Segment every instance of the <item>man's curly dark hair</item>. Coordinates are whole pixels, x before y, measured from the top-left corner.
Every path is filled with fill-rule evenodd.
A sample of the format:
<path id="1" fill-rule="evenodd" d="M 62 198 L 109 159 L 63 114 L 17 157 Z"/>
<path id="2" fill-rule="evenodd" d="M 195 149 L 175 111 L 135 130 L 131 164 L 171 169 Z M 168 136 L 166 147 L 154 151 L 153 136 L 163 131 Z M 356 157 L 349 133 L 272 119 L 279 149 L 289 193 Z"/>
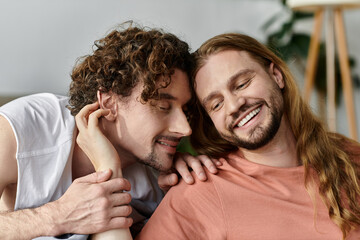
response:
<path id="1" fill-rule="evenodd" d="M 105 37 L 94 42 L 95 49 L 92 55 L 88 55 L 79 59 L 71 74 L 72 80 L 69 92 L 70 99 L 69 101 L 71 114 L 75 115 L 86 105 L 97 101 L 97 91 L 107 92 L 111 91 L 119 96 L 126 97 L 131 95 L 133 89 L 140 81 L 145 85 L 140 100 L 144 103 L 149 100 L 157 97 L 159 88 L 165 88 L 171 83 L 171 77 L 176 67 L 189 75 L 192 62 L 188 44 L 172 34 L 163 32 L 161 29 L 148 29 L 137 26 L 130 22 L 127 27 L 120 30 L 115 30 L 111 32 Z M 164 76 L 162 83 L 157 84 L 161 76 Z"/>

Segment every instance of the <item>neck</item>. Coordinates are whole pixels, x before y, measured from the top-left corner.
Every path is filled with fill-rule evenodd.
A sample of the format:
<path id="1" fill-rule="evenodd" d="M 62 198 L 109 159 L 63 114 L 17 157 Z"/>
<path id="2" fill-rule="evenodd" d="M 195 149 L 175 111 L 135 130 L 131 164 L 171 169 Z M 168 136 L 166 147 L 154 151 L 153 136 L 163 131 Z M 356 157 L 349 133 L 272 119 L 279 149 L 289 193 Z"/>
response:
<path id="1" fill-rule="evenodd" d="M 269 143 L 262 147 L 258 149 L 254 150 L 249 150 L 241 148 L 240 149 L 245 159 L 259 164 L 271 166 L 276 167 L 281 167 L 286 168 L 299 166 L 300 162 L 297 156 L 296 147 L 296 140 L 292 131 L 290 125 L 286 116 L 284 115 L 281 121 L 280 127 L 278 131 L 274 137 Z"/>
<path id="2" fill-rule="evenodd" d="M 121 131 L 121 127 L 118 123 L 117 121 L 113 122 L 108 121 L 103 118 L 102 117 L 99 121 L 99 127 L 102 132 L 105 136 L 113 145 L 117 153 L 120 158 L 121 164 L 121 169 L 124 169 L 129 166 L 135 163 L 136 159 L 134 155 L 125 149 L 119 144 L 121 141 L 122 136 Z"/>
<path id="3" fill-rule="evenodd" d="M 91 173 L 95 172 L 94 167 L 88 157 L 78 145 L 75 140 L 75 144 L 73 152 L 72 169 L 73 179 L 87 175 Z M 136 162 L 135 157 L 131 154 L 117 145 L 113 144 L 116 151 L 120 158 L 121 162 L 121 169 L 124 169 L 129 166 Z M 116 129 L 112 129 L 100 121 L 99 126 L 104 135 L 108 138 L 111 143 L 118 142 L 113 136 L 117 136 Z M 76 135 L 77 137 L 77 132 Z"/>

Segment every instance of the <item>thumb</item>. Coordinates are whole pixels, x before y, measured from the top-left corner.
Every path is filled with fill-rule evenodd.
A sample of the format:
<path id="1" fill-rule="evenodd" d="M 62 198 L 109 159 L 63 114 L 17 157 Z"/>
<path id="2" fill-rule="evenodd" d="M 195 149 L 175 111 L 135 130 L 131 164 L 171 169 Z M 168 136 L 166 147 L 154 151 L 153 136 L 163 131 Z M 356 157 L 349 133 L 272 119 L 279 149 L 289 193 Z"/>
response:
<path id="1" fill-rule="evenodd" d="M 178 178 L 177 174 L 173 173 L 169 173 L 171 174 L 160 174 L 158 178 L 158 184 L 160 188 L 164 191 L 168 191 L 170 188 L 178 183 Z"/>
<path id="2" fill-rule="evenodd" d="M 78 182 L 89 183 L 99 183 L 104 182 L 110 179 L 111 175 L 112 175 L 112 171 L 109 169 L 107 169 L 107 170 L 95 172 L 91 174 L 85 176 L 77 179 Z"/>

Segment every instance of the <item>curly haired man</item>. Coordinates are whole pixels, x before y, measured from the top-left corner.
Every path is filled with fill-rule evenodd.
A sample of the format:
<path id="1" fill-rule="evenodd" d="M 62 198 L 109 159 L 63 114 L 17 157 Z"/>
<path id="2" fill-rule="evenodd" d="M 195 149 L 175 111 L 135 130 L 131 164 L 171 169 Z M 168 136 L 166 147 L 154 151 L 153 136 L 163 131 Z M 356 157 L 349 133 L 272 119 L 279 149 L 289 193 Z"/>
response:
<path id="1" fill-rule="evenodd" d="M 88 234 L 98 233 L 114 229 L 129 227 L 133 223 L 135 233 L 152 213 L 162 198 L 163 193 L 157 184 L 157 178 L 152 168 L 165 173 L 172 167 L 174 154 L 182 137 L 190 135 L 191 131 L 185 112 L 191 96 L 188 77 L 191 61 L 188 44 L 171 34 L 155 29 L 147 29 L 131 25 L 126 28 L 113 31 L 103 38 L 95 42 L 96 47 L 93 53 L 80 59 L 72 73 L 72 80 L 69 93 L 70 98 L 47 93 L 31 95 L 13 101 L 0 108 L 0 239 L 28 239 L 43 236 L 59 236 L 60 238 L 87 239 Z M 105 154 L 98 156 L 92 152 L 97 146 L 102 146 L 103 141 L 110 141 L 111 148 L 104 150 Z M 112 151 L 116 152 L 117 161 L 107 161 Z M 94 125 L 102 131 L 92 132 Z M 131 200 L 132 212 L 128 204 Z M 120 192 L 131 189 L 129 193 Z"/>

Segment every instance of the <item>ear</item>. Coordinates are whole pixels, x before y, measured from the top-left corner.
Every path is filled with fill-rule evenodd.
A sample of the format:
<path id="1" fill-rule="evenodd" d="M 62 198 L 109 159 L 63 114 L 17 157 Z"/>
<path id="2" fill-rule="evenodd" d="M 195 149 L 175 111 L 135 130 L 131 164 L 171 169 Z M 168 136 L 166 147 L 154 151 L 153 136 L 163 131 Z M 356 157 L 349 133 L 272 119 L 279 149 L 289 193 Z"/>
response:
<path id="1" fill-rule="evenodd" d="M 283 76 L 281 72 L 278 68 L 274 63 L 271 63 L 269 69 L 269 74 L 272 76 L 279 87 L 281 89 L 285 88 L 284 87 L 284 81 Z"/>
<path id="2" fill-rule="evenodd" d="M 110 91 L 106 93 L 99 90 L 97 92 L 97 97 L 99 105 L 101 109 L 106 109 L 110 110 L 110 113 L 108 115 L 104 116 L 108 121 L 113 121 L 116 119 L 117 113 L 117 105 L 115 97 L 115 95 Z"/>

